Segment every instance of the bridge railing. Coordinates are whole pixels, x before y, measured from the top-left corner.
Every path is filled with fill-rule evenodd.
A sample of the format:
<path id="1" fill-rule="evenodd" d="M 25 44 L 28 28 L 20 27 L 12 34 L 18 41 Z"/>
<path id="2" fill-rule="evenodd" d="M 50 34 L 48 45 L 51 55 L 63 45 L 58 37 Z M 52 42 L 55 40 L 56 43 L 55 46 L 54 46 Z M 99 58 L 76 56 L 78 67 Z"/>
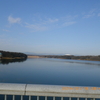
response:
<path id="1" fill-rule="evenodd" d="M 53 98 L 51 99 L 54 100 L 58 97 L 60 97 L 60 100 L 64 100 L 65 98 L 69 98 L 69 100 L 73 99 L 71 98 L 77 98 L 75 99 L 80 100 L 82 98 L 85 100 L 87 100 L 89 98 L 93 99 L 91 100 L 100 99 L 100 87 L 83 87 L 79 86 L 81 87 L 77 86 L 78 87 L 74 86 L 69 86 L 53 85 L 44 85 L 28 84 L 14 84 L 4 83 L 0 83 L 0 95 L 3 95 L 3 100 L 8 100 L 8 95 L 12 95 L 12 99 L 10 100 L 17 100 L 14 98 L 18 95 L 20 95 L 20 100 L 24 100 L 23 97 L 26 96 L 29 98 L 26 100 L 33 100 L 32 97 L 35 96 L 36 96 L 37 100 L 39 100 L 40 96 L 43 96 L 44 98 L 44 100 L 48 100 L 48 96 L 49 97 Z"/>

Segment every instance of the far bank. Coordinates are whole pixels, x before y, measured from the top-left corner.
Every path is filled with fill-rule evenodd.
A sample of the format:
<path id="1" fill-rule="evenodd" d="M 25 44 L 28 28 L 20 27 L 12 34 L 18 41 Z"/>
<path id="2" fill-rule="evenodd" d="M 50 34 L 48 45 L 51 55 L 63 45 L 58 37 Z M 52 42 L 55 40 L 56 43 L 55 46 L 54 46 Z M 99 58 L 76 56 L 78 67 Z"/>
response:
<path id="1" fill-rule="evenodd" d="M 88 56 L 81 56 L 67 55 L 28 55 L 28 58 L 55 58 L 62 59 L 66 59 L 79 60 L 83 60 L 96 61 L 100 61 L 100 55 L 96 56 L 90 56 L 92 55 Z"/>

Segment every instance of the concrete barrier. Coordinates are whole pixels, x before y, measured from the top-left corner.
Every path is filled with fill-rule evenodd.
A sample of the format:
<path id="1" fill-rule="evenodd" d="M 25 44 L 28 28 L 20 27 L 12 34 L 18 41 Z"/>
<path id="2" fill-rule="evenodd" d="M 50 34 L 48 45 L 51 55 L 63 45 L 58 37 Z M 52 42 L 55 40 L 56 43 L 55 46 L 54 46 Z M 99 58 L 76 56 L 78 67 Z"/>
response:
<path id="1" fill-rule="evenodd" d="M 14 84 L 4 83 L 0 83 L 0 94 L 9 95 L 21 95 L 36 96 L 44 96 L 48 97 L 46 96 L 59 97 L 70 97 L 85 98 L 100 98 L 100 87 L 86 87 L 76 86 L 78 87 L 74 86 L 65 86 L 61 85 L 63 86 L 59 85 L 45 85 L 29 84 Z"/>

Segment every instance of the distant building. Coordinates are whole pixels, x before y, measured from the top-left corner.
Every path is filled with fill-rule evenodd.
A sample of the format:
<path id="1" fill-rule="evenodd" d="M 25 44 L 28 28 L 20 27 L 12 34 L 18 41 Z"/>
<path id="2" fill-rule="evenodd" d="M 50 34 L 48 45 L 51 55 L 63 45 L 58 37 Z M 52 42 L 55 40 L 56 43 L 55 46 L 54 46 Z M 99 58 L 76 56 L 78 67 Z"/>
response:
<path id="1" fill-rule="evenodd" d="M 67 56 L 71 56 L 71 54 L 64 54 Z"/>

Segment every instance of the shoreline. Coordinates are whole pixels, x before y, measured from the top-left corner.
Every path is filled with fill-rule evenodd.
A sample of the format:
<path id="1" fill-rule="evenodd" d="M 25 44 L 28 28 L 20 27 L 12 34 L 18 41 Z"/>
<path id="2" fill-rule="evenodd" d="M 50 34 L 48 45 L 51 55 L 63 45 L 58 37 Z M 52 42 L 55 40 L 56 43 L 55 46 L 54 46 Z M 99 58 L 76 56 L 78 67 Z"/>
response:
<path id="1" fill-rule="evenodd" d="M 34 56 L 27 56 L 27 58 L 44 58 L 46 57 Z"/>
<path id="2" fill-rule="evenodd" d="M 7 57 L 2 57 L 1 59 L 0 57 L 0 61 L 2 59 L 24 59 L 24 57 L 13 57 L 15 58 Z"/>
<path id="3" fill-rule="evenodd" d="M 50 55 L 42 56 L 41 55 L 39 56 L 39 55 L 29 55 L 29 56 L 27 56 L 27 58 L 31 58 L 32 59 L 32 58 L 56 58 L 56 59 L 68 59 L 68 60 L 86 60 L 86 61 L 100 61 L 99 59 L 97 60 L 97 59 L 88 59 L 86 58 L 86 59 L 81 59 L 81 57 L 80 58 L 77 58 L 75 59 L 75 58 L 71 58 L 71 56 L 67 56 L 65 57 L 65 56 L 50 56 Z M 68 58 L 67 58 L 68 57 Z"/>

